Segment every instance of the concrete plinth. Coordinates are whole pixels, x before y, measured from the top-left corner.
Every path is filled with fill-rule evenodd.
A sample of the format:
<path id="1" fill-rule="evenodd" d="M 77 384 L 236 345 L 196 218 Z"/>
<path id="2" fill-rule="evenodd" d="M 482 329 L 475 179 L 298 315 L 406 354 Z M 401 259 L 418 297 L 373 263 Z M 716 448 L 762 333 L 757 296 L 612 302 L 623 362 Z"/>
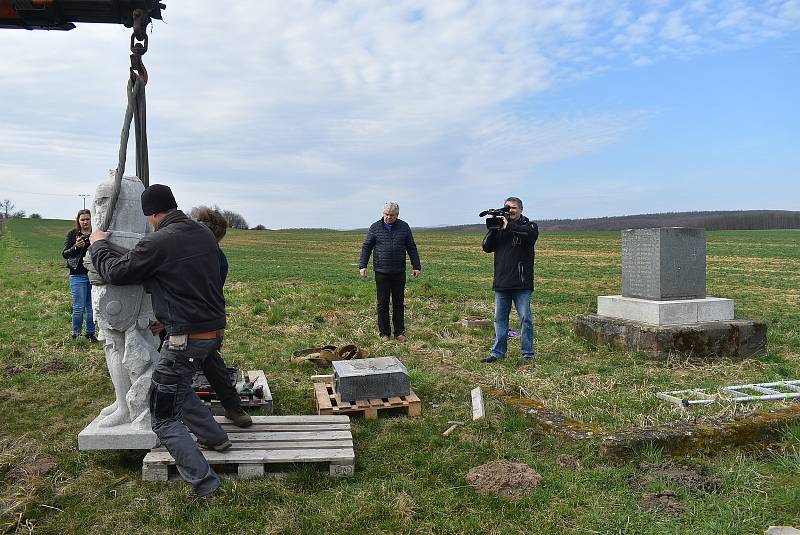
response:
<path id="1" fill-rule="evenodd" d="M 610 345 L 615 348 L 637 351 L 655 360 L 665 360 L 668 356 L 675 354 L 707 360 L 723 357 L 738 359 L 752 357 L 766 352 L 766 323 L 749 320 L 736 320 L 701 322 L 685 325 L 657 325 L 595 314 L 588 314 L 575 317 L 575 335 L 598 344 Z"/>
<path id="2" fill-rule="evenodd" d="M 100 415 L 78 434 L 78 450 L 102 450 L 135 449 L 149 450 L 159 445 L 159 441 L 154 432 L 149 429 L 143 430 L 135 429 L 129 424 L 111 427 L 98 427 Z"/>
<path id="3" fill-rule="evenodd" d="M 598 315 L 630 320 L 657 325 L 667 325 L 688 324 L 701 322 L 734 320 L 734 300 L 721 298 L 709 297 L 698 299 L 670 300 L 653 300 L 615 295 L 613 296 L 599 296 L 597 307 Z"/>

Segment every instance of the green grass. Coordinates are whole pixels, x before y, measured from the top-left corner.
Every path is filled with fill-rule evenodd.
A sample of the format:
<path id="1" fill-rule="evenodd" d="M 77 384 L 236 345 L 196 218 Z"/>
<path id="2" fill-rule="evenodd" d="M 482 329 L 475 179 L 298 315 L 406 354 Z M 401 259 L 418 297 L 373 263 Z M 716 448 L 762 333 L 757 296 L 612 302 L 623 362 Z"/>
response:
<path id="1" fill-rule="evenodd" d="M 358 343 L 377 355 L 396 354 L 407 365 L 423 405 L 422 417 L 353 421 L 357 474 L 351 479 L 329 479 L 302 468 L 285 480 L 226 481 L 212 503 L 190 499 L 186 484 L 140 482 L 141 452 L 77 452 L 76 435 L 113 396 L 101 349 L 68 339 L 70 304 L 66 270 L 59 253 L 70 222 L 46 220 L 14 220 L 0 242 L 0 403 L 0 529 L 42 533 L 219 533 L 576 533 L 761 533 L 770 524 L 800 524 L 800 492 L 797 487 L 800 430 L 791 427 L 774 447 L 757 446 L 681 461 L 700 464 L 723 480 L 720 493 L 700 494 L 673 488 L 687 505 L 687 513 L 674 518 L 639 510 L 642 491 L 628 485 L 641 460 L 661 459 L 659 451 L 649 451 L 627 463 L 612 462 L 596 453 L 596 444 L 563 443 L 541 433 L 531 421 L 494 399 L 487 399 L 488 421 L 461 428 L 448 438 L 440 436 L 448 421 L 470 418 L 469 390 L 475 382 L 523 391 L 576 419 L 605 429 L 665 422 L 701 414 L 730 414 L 733 408 L 716 405 L 687 414 L 653 396 L 657 390 L 800 378 L 800 233 L 791 231 L 708 233 L 708 295 L 735 298 L 738 316 L 768 322 L 768 355 L 739 362 L 726 361 L 705 365 L 677 360 L 657 364 L 636 354 L 592 346 L 573 337 L 571 323 L 576 314 L 594 311 L 597 295 L 619 293 L 619 233 L 543 233 L 537 245 L 534 311 L 538 359 L 534 366 L 521 366 L 517 341 L 505 362 L 490 367 L 477 362 L 489 352 L 492 329 L 465 330 L 457 321 L 465 315 L 492 316 L 491 256 L 480 252 L 481 234 L 417 233 L 423 276 L 407 283 L 408 344 L 377 343 L 374 281 L 358 279 L 357 260 L 363 236 L 359 233 L 296 231 L 232 231 L 223 243 L 231 268 L 226 289 L 229 319 L 225 360 L 242 368 L 266 370 L 279 414 L 308 414 L 314 411 L 310 376 L 320 370 L 294 367 L 289 359 L 292 350 L 326 344 Z M 501 458 L 527 463 L 543 475 L 542 486 L 530 496 L 514 501 L 478 495 L 463 480 L 470 467 Z M 59 466 L 45 476 L 17 479 L 4 477 L 13 465 L 40 455 L 54 456 Z M 67 362 L 67 372 L 43 375 L 39 369 L 56 356 Z M 576 471 L 561 468 L 554 459 L 562 452 L 578 457 L 582 467 Z M 22 373 L 8 374 L 8 366 L 23 366 Z"/>

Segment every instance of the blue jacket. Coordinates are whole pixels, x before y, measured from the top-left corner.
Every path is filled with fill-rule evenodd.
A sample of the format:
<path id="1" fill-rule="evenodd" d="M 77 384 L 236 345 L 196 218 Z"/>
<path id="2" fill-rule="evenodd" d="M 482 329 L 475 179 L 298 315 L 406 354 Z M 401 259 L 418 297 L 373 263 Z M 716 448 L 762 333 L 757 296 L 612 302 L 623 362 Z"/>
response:
<path id="1" fill-rule="evenodd" d="M 406 252 L 410 258 L 413 269 L 422 270 L 416 245 L 409 225 L 405 222 L 398 219 L 393 223 L 391 233 L 384 227 L 383 218 L 373 223 L 370 227 L 363 245 L 359 262 L 359 268 L 366 268 L 374 249 L 373 264 L 373 271 L 381 273 L 397 273 L 404 272 L 406 268 Z"/>

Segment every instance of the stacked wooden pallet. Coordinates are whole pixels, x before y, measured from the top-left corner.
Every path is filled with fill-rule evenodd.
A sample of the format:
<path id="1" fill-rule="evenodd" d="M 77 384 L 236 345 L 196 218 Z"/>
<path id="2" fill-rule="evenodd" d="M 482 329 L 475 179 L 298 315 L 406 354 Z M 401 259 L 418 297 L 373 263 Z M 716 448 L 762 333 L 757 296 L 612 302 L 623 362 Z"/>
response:
<path id="1" fill-rule="evenodd" d="M 297 463 L 312 463 L 320 465 L 331 476 L 349 476 L 354 474 L 354 451 L 350 424 L 348 416 L 310 416 L 253 416 L 253 426 L 246 428 L 235 427 L 222 417 L 215 417 L 228 434 L 233 446 L 224 452 L 201 450 L 211 466 L 223 473 L 229 468 L 236 467 L 233 477 L 246 478 L 259 477 L 267 474 L 278 475 L 285 474 Z M 156 448 L 146 455 L 143 462 L 142 476 L 145 481 L 158 481 L 176 478 L 173 458 L 165 448 Z"/>
<path id="2" fill-rule="evenodd" d="M 378 411 L 385 411 L 389 409 L 396 409 L 407 413 L 409 417 L 419 416 L 421 412 L 421 401 L 413 391 L 406 396 L 360 400 L 350 402 L 342 400 L 334 390 L 333 384 L 329 382 L 314 383 L 315 395 L 315 403 L 318 415 L 327 415 L 350 414 L 356 415 L 361 414 L 368 419 L 374 419 L 378 417 Z"/>

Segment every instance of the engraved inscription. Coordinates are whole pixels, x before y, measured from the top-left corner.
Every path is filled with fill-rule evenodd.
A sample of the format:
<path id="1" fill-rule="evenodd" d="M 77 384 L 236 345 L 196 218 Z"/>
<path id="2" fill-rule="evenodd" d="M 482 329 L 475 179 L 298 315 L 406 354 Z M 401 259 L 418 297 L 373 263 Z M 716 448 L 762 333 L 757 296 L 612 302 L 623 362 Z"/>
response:
<path id="1" fill-rule="evenodd" d="M 623 285 L 622 292 L 624 296 L 629 297 L 652 298 L 657 296 L 660 290 L 659 283 L 659 261 L 660 253 L 658 233 L 647 228 L 633 231 L 625 231 L 623 235 L 622 250 L 622 279 Z"/>
<path id="2" fill-rule="evenodd" d="M 354 475 L 354 465 L 348 465 L 330 464 L 330 476 L 350 476 Z"/>

